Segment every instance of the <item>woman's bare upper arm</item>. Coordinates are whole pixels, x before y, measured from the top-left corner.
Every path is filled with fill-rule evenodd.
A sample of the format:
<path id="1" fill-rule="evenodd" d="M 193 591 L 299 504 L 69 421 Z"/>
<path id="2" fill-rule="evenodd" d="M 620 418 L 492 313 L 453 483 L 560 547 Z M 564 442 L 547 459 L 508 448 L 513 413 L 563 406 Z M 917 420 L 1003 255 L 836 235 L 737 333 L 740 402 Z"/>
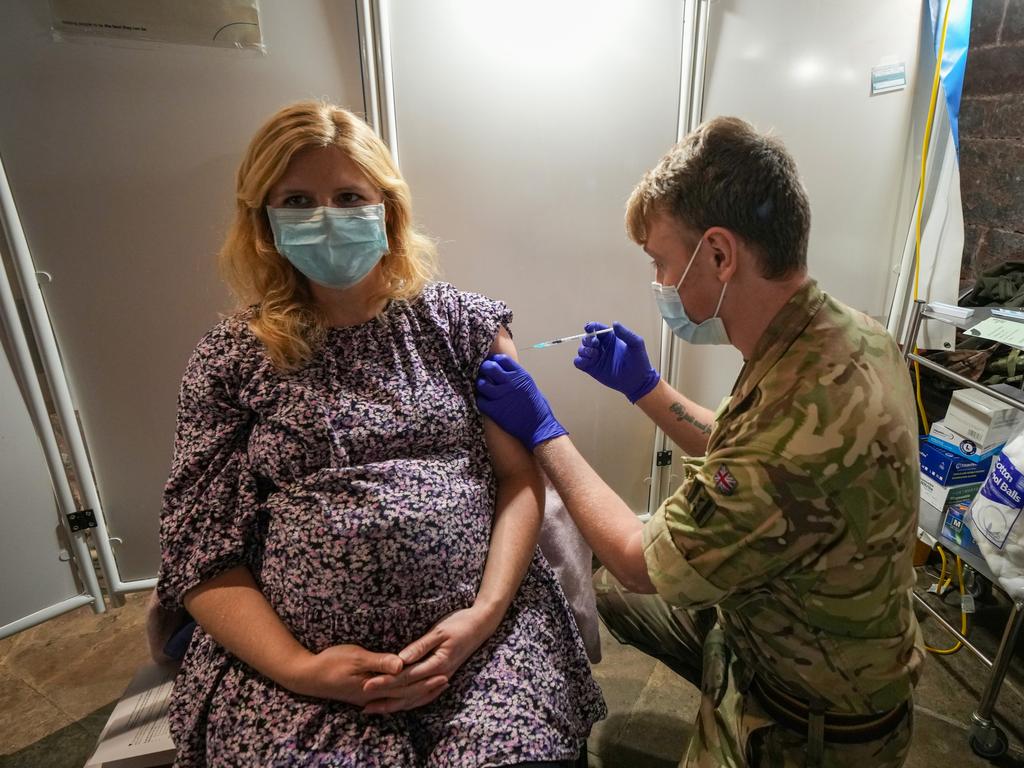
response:
<path id="1" fill-rule="evenodd" d="M 505 354 L 514 359 L 518 360 L 516 347 L 508 330 L 504 326 L 500 326 L 488 354 L 490 355 L 499 354 Z"/>
<path id="2" fill-rule="evenodd" d="M 502 429 L 495 422 L 484 416 L 484 428 L 487 445 L 496 474 L 500 477 L 524 471 L 537 471 L 532 456 L 520 442 Z M 500 326 L 488 354 L 504 354 L 517 360 L 517 351 L 511 336 L 505 327 Z"/>

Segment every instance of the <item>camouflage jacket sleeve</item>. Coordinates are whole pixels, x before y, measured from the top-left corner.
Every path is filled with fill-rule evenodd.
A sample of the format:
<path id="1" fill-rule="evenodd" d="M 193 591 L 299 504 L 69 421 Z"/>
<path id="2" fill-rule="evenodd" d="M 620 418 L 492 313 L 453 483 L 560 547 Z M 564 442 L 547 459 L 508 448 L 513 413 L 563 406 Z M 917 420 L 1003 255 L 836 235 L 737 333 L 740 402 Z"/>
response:
<path id="1" fill-rule="evenodd" d="M 673 497 L 668 499 L 644 528 L 645 556 L 650 578 L 657 590 L 672 606 L 701 607 L 717 604 L 734 593 L 752 590 L 794 567 L 812 561 L 843 533 L 841 516 L 830 513 L 829 497 L 821 488 L 816 477 L 786 457 L 762 446 L 723 446 L 705 458 L 685 461 L 685 480 Z"/>

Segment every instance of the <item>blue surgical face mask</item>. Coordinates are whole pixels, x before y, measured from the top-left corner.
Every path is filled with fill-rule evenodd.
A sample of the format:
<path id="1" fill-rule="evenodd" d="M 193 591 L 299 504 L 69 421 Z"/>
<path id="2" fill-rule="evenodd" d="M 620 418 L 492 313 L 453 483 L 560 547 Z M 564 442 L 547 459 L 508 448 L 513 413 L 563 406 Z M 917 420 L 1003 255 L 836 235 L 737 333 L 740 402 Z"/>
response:
<path id="1" fill-rule="evenodd" d="M 679 289 L 693 264 L 703 240 L 702 235 L 680 280 L 674 287 L 652 282 L 652 288 L 657 306 L 665 322 L 676 336 L 692 344 L 729 344 L 729 339 L 723 322 L 718 315 L 728 283 L 723 286 L 718 304 L 712 317 L 700 323 L 695 323 L 688 317 L 679 294 Z"/>
<path id="2" fill-rule="evenodd" d="M 266 208 L 277 250 L 297 269 L 309 279 L 324 286 L 342 289 L 355 285 L 364 279 L 388 250 L 383 203 L 374 205 L 346 208 L 327 207 L 307 208 Z"/>

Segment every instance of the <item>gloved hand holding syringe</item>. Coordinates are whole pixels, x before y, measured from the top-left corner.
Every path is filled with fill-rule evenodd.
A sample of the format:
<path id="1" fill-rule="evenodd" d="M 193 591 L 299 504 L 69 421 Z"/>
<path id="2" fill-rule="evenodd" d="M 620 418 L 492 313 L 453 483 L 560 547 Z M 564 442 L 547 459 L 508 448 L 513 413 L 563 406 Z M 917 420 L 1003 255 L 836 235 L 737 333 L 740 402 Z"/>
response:
<path id="1" fill-rule="evenodd" d="M 618 322 L 609 327 L 597 321 L 585 324 L 584 333 L 539 343 L 524 349 L 542 349 L 572 340 L 581 340 L 574 363 L 575 367 L 591 376 L 603 385 L 619 391 L 633 403 L 651 391 L 658 383 L 660 376 L 650 364 L 643 338 Z"/>
<path id="2" fill-rule="evenodd" d="M 490 357 L 482 363 L 477 381 L 478 405 L 481 411 L 523 442 L 531 450 L 539 443 L 567 433 L 564 427 L 557 422 L 547 401 L 537 388 L 531 376 L 515 359 L 499 353 Z M 522 349 L 542 349 L 572 340 L 581 340 L 573 365 L 600 383 L 623 394 L 634 404 L 653 390 L 661 380 L 658 372 L 651 366 L 642 337 L 619 323 L 610 327 L 598 322 L 586 323 L 584 333 L 535 344 Z"/>

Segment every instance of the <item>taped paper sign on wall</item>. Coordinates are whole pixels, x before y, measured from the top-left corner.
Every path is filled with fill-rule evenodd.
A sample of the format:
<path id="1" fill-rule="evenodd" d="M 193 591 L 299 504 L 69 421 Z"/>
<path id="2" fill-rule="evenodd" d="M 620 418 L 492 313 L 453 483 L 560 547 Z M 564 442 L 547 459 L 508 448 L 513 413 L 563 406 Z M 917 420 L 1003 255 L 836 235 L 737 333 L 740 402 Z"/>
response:
<path id="1" fill-rule="evenodd" d="M 54 36 L 109 38 L 236 48 L 263 48 L 257 0 L 151 0 L 141 3 L 136 0 L 50 0 Z"/>

